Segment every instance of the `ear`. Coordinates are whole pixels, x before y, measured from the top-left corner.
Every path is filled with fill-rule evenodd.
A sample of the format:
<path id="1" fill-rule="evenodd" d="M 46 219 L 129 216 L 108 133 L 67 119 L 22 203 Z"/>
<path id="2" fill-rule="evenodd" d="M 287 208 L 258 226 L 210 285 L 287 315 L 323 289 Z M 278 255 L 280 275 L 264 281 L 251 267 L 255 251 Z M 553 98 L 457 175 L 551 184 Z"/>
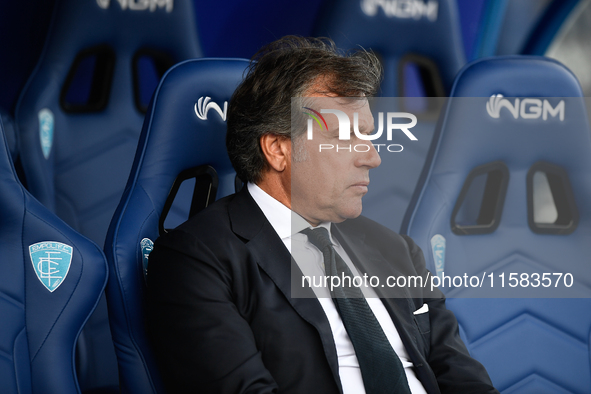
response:
<path id="1" fill-rule="evenodd" d="M 291 141 L 288 137 L 272 134 L 265 134 L 260 139 L 260 145 L 263 153 L 270 168 L 278 172 L 283 172 L 287 168 L 289 168 L 291 161 Z"/>

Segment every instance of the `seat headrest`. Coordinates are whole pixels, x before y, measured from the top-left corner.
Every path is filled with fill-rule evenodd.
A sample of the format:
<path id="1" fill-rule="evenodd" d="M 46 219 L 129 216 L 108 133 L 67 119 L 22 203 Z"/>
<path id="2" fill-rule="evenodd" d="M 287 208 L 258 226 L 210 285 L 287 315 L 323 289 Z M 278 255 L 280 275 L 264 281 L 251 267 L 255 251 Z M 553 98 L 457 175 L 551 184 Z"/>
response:
<path id="1" fill-rule="evenodd" d="M 587 152 L 589 135 L 574 131 L 578 128 L 588 130 L 587 112 L 581 89 L 575 76 L 558 62 L 546 58 L 530 56 L 510 56 L 478 60 L 465 67 L 458 75 L 440 129 L 441 135 L 434 137 L 439 142 L 433 159 L 438 163 L 434 171 L 443 172 L 451 168 L 468 171 L 479 164 L 501 159 L 506 160 L 508 166 L 527 168 L 534 162 L 542 159 L 570 168 L 591 168 L 591 155 Z M 461 144 L 461 155 L 453 144 Z"/>
<path id="2" fill-rule="evenodd" d="M 200 56 L 192 0 L 86 0 L 58 0 L 43 52 L 35 70 L 21 93 L 15 115 L 19 136 L 20 156 L 29 191 L 42 203 L 81 233 L 101 244 L 128 177 L 140 132 L 145 110 L 161 75 L 171 66 L 180 61 Z"/>
<path id="3" fill-rule="evenodd" d="M 135 182 L 156 195 L 155 205 L 163 204 L 166 197 L 175 178 L 181 171 L 201 165 L 208 164 L 214 167 L 220 177 L 234 172 L 226 151 L 225 143 L 227 106 L 231 96 L 238 85 L 249 62 L 243 59 L 195 59 L 178 64 L 165 74 L 146 116 L 138 150 L 132 171 L 136 178 Z M 226 184 L 220 183 L 218 195 L 227 195 L 234 191 L 234 184 L 232 179 Z"/>
<path id="4" fill-rule="evenodd" d="M 591 139 L 586 102 L 576 78 L 566 67 L 551 59 L 533 56 L 508 56 L 478 60 L 466 66 L 459 74 L 435 134 L 425 166 L 402 226 L 402 232 L 417 235 L 427 228 L 445 235 L 451 232 L 449 224 L 453 206 L 462 198 L 462 187 L 480 166 L 492 165 L 488 171 L 493 171 L 496 161 L 507 169 L 502 182 L 507 182 L 506 198 L 500 209 L 493 211 L 503 215 L 496 237 L 505 230 L 523 225 L 523 220 L 531 220 L 532 177 L 537 171 L 558 174 L 567 195 L 554 197 L 563 200 L 561 205 L 578 211 L 573 220 L 580 220 L 579 226 L 587 226 L 590 208 L 584 199 L 591 194 L 591 185 L 588 181 L 588 173 L 591 166 Z M 567 232 L 576 229 L 575 222 Z M 427 225 L 438 221 L 438 226 Z M 558 227 L 552 233 L 561 233 Z M 435 212 L 442 216 L 434 219 Z M 572 203 L 567 200 L 572 193 Z M 526 226 L 525 233 L 532 234 Z M 500 217 L 494 220 L 496 226 Z"/>
<path id="5" fill-rule="evenodd" d="M 182 60 L 201 56 L 192 1 L 188 0 L 147 0 L 143 1 L 127 0 L 98 0 L 94 1 L 58 0 L 55 6 L 51 24 L 41 57 L 19 100 L 17 111 L 36 120 L 37 111 L 44 107 L 54 112 L 97 114 L 106 117 L 136 112 L 141 116 L 138 100 L 148 101 L 153 90 L 145 91 L 145 85 L 155 85 L 150 79 L 154 73 L 157 79 L 170 66 Z"/>
<path id="6" fill-rule="evenodd" d="M 172 52 L 185 50 L 190 46 L 194 53 L 199 50 L 195 25 L 193 8 L 191 2 L 179 0 L 91 0 L 87 1 L 71 0 L 58 0 L 55 6 L 52 23 L 48 39 L 52 44 L 46 47 L 48 60 L 63 61 L 65 56 L 76 54 L 81 49 L 100 44 L 105 44 L 129 52 L 146 45 L 164 48 Z M 179 40 L 175 43 L 170 41 L 170 36 L 178 36 Z"/>
<path id="7" fill-rule="evenodd" d="M 582 97 L 582 91 L 576 76 L 560 63 L 549 58 L 537 56 L 502 56 L 479 59 L 467 65 L 459 71 L 453 86 L 451 97 L 489 97 L 494 94 L 501 94 L 506 97 Z"/>
<path id="8" fill-rule="evenodd" d="M 341 0 L 327 2 L 316 22 L 315 36 L 328 36 L 334 40 L 338 47 L 348 49 L 362 47 L 373 50 L 380 55 L 386 67 L 385 81 L 389 77 L 387 73 L 396 73 L 398 70 L 389 70 L 390 67 L 396 67 L 404 55 L 411 54 L 421 55 L 433 61 L 437 67 L 446 91 L 450 88 L 456 73 L 465 63 L 464 51 L 461 36 L 458 11 L 454 0 L 415 0 L 409 1 L 387 0 Z M 397 95 L 395 90 L 383 95 Z"/>

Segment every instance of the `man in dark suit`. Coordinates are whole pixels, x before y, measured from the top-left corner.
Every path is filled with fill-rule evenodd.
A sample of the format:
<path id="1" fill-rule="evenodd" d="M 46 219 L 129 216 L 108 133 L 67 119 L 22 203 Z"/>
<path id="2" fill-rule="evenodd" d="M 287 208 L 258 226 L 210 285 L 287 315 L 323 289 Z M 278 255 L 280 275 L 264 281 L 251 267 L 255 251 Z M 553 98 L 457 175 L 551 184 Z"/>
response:
<path id="1" fill-rule="evenodd" d="M 344 113 L 358 113 L 357 133 L 370 134 L 374 123 L 365 97 L 375 93 L 382 72 L 375 56 L 364 51 L 342 56 L 329 41 L 287 37 L 265 47 L 256 57 L 245 79 L 234 95 L 229 106 L 227 148 L 238 176 L 248 184 L 240 192 L 216 202 L 173 231 L 158 239 L 150 256 L 150 274 L 148 278 L 148 329 L 168 392 L 255 393 L 496 393 L 484 368 L 469 355 L 458 334 L 457 320 L 446 308 L 442 294 L 400 288 L 386 294 L 381 288 L 309 287 L 301 276 L 350 277 L 375 276 L 382 281 L 401 276 L 428 278 L 422 253 L 413 241 L 361 216 L 361 198 L 367 191 L 370 170 L 381 163 L 373 145 L 363 152 L 322 152 L 317 145 L 339 139 L 338 122 L 328 117 L 313 128 L 314 139 L 306 139 L 301 107 L 331 105 Z M 351 133 L 352 143 L 364 141 L 358 134 Z"/>

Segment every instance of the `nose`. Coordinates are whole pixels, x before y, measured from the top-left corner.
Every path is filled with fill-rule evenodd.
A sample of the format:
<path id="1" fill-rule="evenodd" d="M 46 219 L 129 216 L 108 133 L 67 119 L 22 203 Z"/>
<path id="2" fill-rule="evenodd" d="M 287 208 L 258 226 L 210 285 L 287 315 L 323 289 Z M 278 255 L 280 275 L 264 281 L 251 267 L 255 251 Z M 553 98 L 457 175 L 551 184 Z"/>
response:
<path id="1" fill-rule="evenodd" d="M 369 151 L 357 153 L 356 162 L 356 167 L 364 167 L 373 168 L 378 167 L 381 163 L 381 158 L 379 154 L 374 147 L 368 140 L 366 146 L 369 146 Z"/>

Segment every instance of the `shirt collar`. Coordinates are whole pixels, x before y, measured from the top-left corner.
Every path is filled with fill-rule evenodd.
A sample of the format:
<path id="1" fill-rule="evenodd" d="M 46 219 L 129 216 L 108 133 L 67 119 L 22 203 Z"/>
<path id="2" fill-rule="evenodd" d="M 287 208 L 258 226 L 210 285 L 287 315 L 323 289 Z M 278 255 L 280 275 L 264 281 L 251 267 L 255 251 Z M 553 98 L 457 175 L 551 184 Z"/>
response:
<path id="1" fill-rule="evenodd" d="M 261 189 L 260 187 L 253 183 L 249 182 L 247 185 L 248 191 L 281 239 L 291 236 L 292 226 L 291 210 Z"/>
<path id="2" fill-rule="evenodd" d="M 288 238 L 306 228 L 313 228 L 308 222 L 298 214 L 292 211 L 283 204 L 267 193 L 254 183 L 249 182 L 247 185 L 248 191 L 274 229 L 281 239 Z M 323 222 L 318 225 L 324 227 L 328 230 L 332 243 L 335 244 L 331 232 L 331 227 L 332 223 L 328 222 Z"/>

